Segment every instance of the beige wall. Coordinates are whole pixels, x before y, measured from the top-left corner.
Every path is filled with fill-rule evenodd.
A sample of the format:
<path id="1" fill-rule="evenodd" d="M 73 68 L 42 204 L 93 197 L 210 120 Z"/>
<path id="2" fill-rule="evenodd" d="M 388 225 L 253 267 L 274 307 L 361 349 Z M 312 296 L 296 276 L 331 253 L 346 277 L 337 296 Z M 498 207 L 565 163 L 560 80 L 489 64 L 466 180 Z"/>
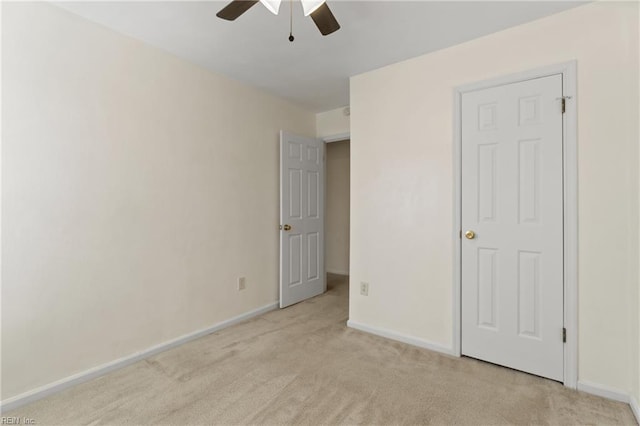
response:
<path id="1" fill-rule="evenodd" d="M 326 144 L 326 215 L 325 234 L 326 254 L 325 259 L 327 272 L 348 275 L 349 269 L 349 220 L 350 210 L 349 206 L 350 198 L 350 142 L 346 141 L 334 142 Z"/>
<path id="2" fill-rule="evenodd" d="M 337 135 L 348 134 L 350 131 L 350 116 L 345 114 L 345 111 L 348 111 L 348 106 L 335 109 L 319 113 L 316 114 L 316 136 L 319 138 L 328 137 Z"/>
<path id="3" fill-rule="evenodd" d="M 281 128 L 309 136 L 315 135 L 315 115 L 277 98 L 212 73 L 44 3 L 2 3 L 3 108 L 2 115 L 2 227 L 2 400 L 275 302 L 278 296 L 278 133 Z M 238 292 L 235 284 L 238 276 L 246 276 L 246 290 Z"/>
<path id="4" fill-rule="evenodd" d="M 453 90 L 455 86 L 576 59 L 578 64 L 579 250 L 579 379 L 631 393 L 637 366 L 638 325 L 629 320 L 638 309 L 638 131 L 638 4 L 605 2 L 592 4 L 351 78 L 351 283 L 370 282 L 368 297 L 358 295 L 358 285 L 351 285 L 350 320 L 451 348 L 452 330 L 453 208 L 452 132 Z"/>

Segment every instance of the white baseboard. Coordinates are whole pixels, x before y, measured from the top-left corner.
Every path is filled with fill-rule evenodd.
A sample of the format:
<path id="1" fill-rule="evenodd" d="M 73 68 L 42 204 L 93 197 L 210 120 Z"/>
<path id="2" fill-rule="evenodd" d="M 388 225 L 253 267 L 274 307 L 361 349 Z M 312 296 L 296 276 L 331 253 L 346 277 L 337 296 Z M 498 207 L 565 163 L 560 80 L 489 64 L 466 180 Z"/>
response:
<path id="1" fill-rule="evenodd" d="M 338 275 L 348 276 L 349 274 L 349 272 L 347 270 L 346 272 L 344 271 L 326 270 L 327 273 Z"/>
<path id="2" fill-rule="evenodd" d="M 630 407 L 635 417 L 637 423 L 640 424 L 640 407 L 637 400 L 631 395 L 625 392 L 607 386 L 585 381 L 578 381 L 577 385 L 577 389 L 581 391 L 608 399 L 629 404 Z"/>
<path id="3" fill-rule="evenodd" d="M 630 403 L 630 398 L 629 394 L 623 391 L 604 385 L 594 383 L 586 381 L 578 381 L 577 386 L 577 390 L 612 400 L 626 403 Z"/>
<path id="4" fill-rule="evenodd" d="M 406 335 L 389 330 L 371 326 L 359 323 L 352 320 L 347 320 L 347 326 L 354 329 L 398 341 L 419 347 L 442 353 L 453 356 L 456 356 L 452 348 L 447 347 L 443 345 L 426 340 Z"/>
<path id="5" fill-rule="evenodd" d="M 247 320 L 278 308 L 279 303 L 275 302 L 221 322 L 204 329 L 190 333 L 130 355 L 95 367 L 15 396 L 0 402 L 0 409 L 2 413 L 46 397 L 78 384 L 91 380 L 149 357 L 212 333 Z"/>
<path id="6" fill-rule="evenodd" d="M 638 405 L 638 401 L 633 396 L 629 396 L 629 403 L 632 411 L 635 417 L 637 423 L 640 424 L 640 406 Z"/>

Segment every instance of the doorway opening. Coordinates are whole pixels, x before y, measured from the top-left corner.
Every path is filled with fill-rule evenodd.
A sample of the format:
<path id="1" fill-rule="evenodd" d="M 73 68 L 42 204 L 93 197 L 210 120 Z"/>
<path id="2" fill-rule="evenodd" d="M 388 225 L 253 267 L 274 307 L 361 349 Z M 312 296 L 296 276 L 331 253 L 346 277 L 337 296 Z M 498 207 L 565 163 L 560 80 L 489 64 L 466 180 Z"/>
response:
<path id="1" fill-rule="evenodd" d="M 326 142 L 325 165 L 326 192 L 325 197 L 325 258 L 327 277 L 327 291 L 338 291 L 348 297 L 349 253 L 350 223 L 350 139 Z M 336 287 L 345 287 L 344 289 Z"/>
<path id="2" fill-rule="evenodd" d="M 349 248 L 350 154 L 348 135 L 323 140 L 280 131 L 280 256 L 279 263 L 280 275 L 280 309 L 317 296 L 339 286 L 338 293 L 343 294 L 344 302 L 348 305 Z"/>

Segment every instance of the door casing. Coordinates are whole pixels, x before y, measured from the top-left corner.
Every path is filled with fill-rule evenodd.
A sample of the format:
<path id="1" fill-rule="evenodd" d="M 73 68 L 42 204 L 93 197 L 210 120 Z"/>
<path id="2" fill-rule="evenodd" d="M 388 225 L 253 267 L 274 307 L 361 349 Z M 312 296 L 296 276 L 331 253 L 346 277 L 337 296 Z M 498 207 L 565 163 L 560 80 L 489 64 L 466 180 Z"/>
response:
<path id="1" fill-rule="evenodd" d="M 578 366 L 578 312 L 577 308 L 578 248 L 578 191 L 577 156 L 577 109 L 576 86 L 577 62 L 575 60 L 460 86 L 454 89 L 454 133 L 453 148 L 454 192 L 454 213 L 452 234 L 454 241 L 454 258 L 452 306 L 453 320 L 453 354 L 461 357 L 461 269 L 462 265 L 461 250 L 461 209 L 462 203 L 461 172 L 462 116 L 461 101 L 463 93 L 544 77 L 556 74 L 562 74 L 563 86 L 563 95 L 566 99 L 566 108 L 563 120 L 563 211 L 564 227 L 563 231 L 564 247 L 564 325 L 567 335 L 564 351 L 564 385 L 573 389 L 577 388 Z"/>

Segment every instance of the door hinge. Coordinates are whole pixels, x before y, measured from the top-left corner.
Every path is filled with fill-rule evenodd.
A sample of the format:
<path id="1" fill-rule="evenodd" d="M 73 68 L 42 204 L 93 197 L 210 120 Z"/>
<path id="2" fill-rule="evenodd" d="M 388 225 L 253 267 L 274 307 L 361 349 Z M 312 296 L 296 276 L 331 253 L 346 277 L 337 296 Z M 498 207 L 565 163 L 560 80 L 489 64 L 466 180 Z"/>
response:
<path id="1" fill-rule="evenodd" d="M 556 99 L 561 100 L 561 110 L 562 114 L 565 114 L 566 112 L 566 101 L 567 99 L 571 99 L 571 96 L 563 96 L 561 97 Z"/>
<path id="2" fill-rule="evenodd" d="M 562 335 L 563 343 L 566 343 L 566 328 L 563 328 Z"/>

